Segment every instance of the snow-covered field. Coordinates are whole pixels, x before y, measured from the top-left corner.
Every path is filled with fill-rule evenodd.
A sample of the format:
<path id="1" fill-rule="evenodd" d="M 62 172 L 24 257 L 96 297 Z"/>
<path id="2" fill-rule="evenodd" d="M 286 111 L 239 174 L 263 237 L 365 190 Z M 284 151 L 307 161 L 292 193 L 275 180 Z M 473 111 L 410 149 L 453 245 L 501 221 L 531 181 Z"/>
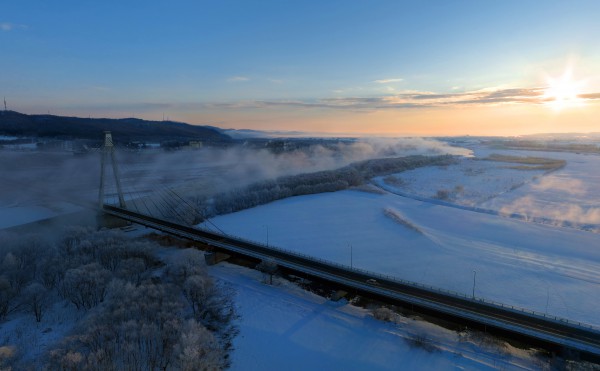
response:
<path id="1" fill-rule="evenodd" d="M 65 214 L 82 210 L 75 205 L 63 203 L 50 207 L 39 205 L 17 205 L 13 206 L 5 205 L 0 205 L 0 229 L 8 228 L 54 217 Z"/>
<path id="2" fill-rule="evenodd" d="M 224 263 L 209 269 L 212 275 L 229 284 L 235 291 L 235 301 L 238 314 L 239 335 L 234 339 L 234 351 L 232 355 L 232 370 L 415 370 L 481 370 L 492 369 L 515 370 L 540 369 L 548 366 L 548 361 L 536 357 L 530 352 L 514 348 L 498 340 L 467 333 L 457 333 L 423 321 L 400 317 L 397 324 L 375 320 L 368 310 L 349 305 L 344 302 L 336 303 L 305 291 L 283 280 L 276 280 L 274 287 L 261 282 L 261 274 L 256 271 Z M 424 340 L 425 346 L 415 346 L 415 339 Z"/>
<path id="3" fill-rule="evenodd" d="M 498 210 L 504 213 L 517 213 L 525 215 L 530 218 L 537 217 L 549 218 L 556 220 L 556 225 L 562 225 L 564 221 L 584 225 L 588 224 L 592 225 L 590 229 L 600 233 L 600 171 L 600 156 L 593 154 L 580 154 L 565 152 L 505 151 L 501 152 L 521 156 L 540 156 L 565 160 L 567 164 L 564 168 L 541 177 L 511 192 L 502 194 L 480 205 L 482 207 Z M 482 154 L 490 150 L 483 148 L 476 151 Z"/>
<path id="4" fill-rule="evenodd" d="M 434 202 L 438 202 L 440 190 L 447 196 L 442 201 L 452 204 L 480 209 L 507 216 L 515 213 L 525 220 L 600 232 L 600 173 L 594 170 L 600 168 L 600 156 L 592 154 L 581 154 L 565 152 L 545 152 L 489 149 L 481 146 L 476 146 L 473 151 L 476 157 L 459 159 L 458 163 L 445 167 L 424 167 L 385 177 L 380 177 L 372 180 L 379 186 L 393 193 L 419 199 L 428 199 Z M 539 157 L 566 161 L 566 166 L 557 170 L 549 172 L 542 170 L 521 170 L 512 168 L 515 164 L 482 160 L 493 154 L 523 157 Z"/>
<path id="5" fill-rule="evenodd" d="M 448 196 L 447 201 L 460 205 L 469 206 L 478 206 L 484 202 L 532 181 L 543 174 L 544 170 L 519 170 L 511 169 L 509 163 L 483 160 L 476 158 L 460 158 L 457 163 L 443 167 L 423 167 L 388 176 L 375 178 L 376 182 L 390 191 L 427 198 L 438 198 L 438 191 L 446 191 Z"/>
<path id="6" fill-rule="evenodd" d="M 473 289 L 473 276 L 476 275 L 475 296 L 599 326 L 600 316 L 597 309 L 600 304 L 600 235 L 573 229 L 541 225 L 419 201 L 391 194 L 380 195 L 356 191 L 343 191 L 334 193 L 295 197 L 213 219 L 214 223 L 228 233 L 261 242 L 276 246 L 344 264 L 349 265 L 352 251 L 353 266 L 470 295 Z M 410 228 L 389 216 L 390 210 L 416 228 Z"/>

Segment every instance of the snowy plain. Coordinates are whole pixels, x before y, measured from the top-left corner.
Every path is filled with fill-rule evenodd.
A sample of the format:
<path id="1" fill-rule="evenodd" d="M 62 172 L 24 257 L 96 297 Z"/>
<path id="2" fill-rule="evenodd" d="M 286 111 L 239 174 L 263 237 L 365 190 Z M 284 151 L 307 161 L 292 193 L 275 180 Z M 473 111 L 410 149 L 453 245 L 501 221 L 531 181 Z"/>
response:
<path id="1" fill-rule="evenodd" d="M 239 334 L 234 340 L 234 351 L 232 355 L 232 370 L 452 370 L 460 369 L 467 370 L 533 370 L 548 367 L 548 360 L 536 356 L 534 352 L 517 349 L 501 341 L 475 333 L 458 333 L 418 319 L 399 317 L 398 323 L 382 322 L 373 318 L 369 310 L 350 305 L 343 301 L 336 303 L 306 291 L 282 279 L 276 279 L 273 286 L 262 283 L 261 273 L 247 268 L 223 263 L 210 268 L 210 274 L 234 288 L 237 312 L 239 316 Z M 414 339 L 424 339 L 426 346 L 414 346 Z"/>
<path id="2" fill-rule="evenodd" d="M 404 197 L 391 193 L 380 194 L 352 191 L 296 197 L 211 219 L 217 226 L 230 234 L 348 265 L 352 264 L 356 267 L 468 295 L 475 291 L 474 296 L 600 327 L 600 316 L 597 309 L 600 304 L 600 234 L 569 227 L 539 224 L 412 199 L 408 188 L 402 190 L 410 196 Z M 477 170 L 476 166 L 489 163 L 466 158 L 454 168 L 422 168 L 394 175 L 408 179 L 401 184 L 419 184 L 413 188 L 415 195 L 431 197 L 435 190 L 464 183 L 465 194 L 475 196 L 462 202 L 503 212 L 524 197 L 546 208 L 524 208 L 528 212 L 542 217 L 554 209 L 552 216 L 571 218 L 567 211 L 585 209 L 588 222 L 598 222 L 595 218 L 600 197 L 600 183 L 596 182 L 598 175 L 589 169 L 597 169 L 600 164 L 600 156 L 582 155 L 567 153 L 542 153 L 523 151 L 503 151 L 502 154 L 556 158 L 568 160 L 563 169 L 545 175 L 540 171 L 513 170 L 500 166 Z M 484 148 L 475 148 L 475 155 L 483 157 L 493 152 Z M 467 168 L 473 169 L 478 179 L 468 182 L 472 175 L 464 173 Z M 390 213 L 397 215 L 404 224 L 389 217 Z"/>

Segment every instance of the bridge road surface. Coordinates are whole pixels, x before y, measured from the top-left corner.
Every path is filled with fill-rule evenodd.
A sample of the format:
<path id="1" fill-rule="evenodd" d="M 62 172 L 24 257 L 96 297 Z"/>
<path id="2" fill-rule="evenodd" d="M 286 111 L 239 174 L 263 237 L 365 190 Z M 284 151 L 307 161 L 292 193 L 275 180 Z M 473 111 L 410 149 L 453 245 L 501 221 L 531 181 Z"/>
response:
<path id="1" fill-rule="evenodd" d="M 600 330 L 552 316 L 548 316 L 505 305 L 472 298 L 366 271 L 355 269 L 292 252 L 265 246 L 227 236 L 181 225 L 105 204 L 102 210 L 107 214 L 171 234 L 205 243 L 225 250 L 259 259 L 272 259 L 280 266 L 393 300 L 416 305 L 447 316 L 456 317 L 534 339 L 558 349 L 565 348 L 580 352 L 582 357 L 600 363 Z"/>

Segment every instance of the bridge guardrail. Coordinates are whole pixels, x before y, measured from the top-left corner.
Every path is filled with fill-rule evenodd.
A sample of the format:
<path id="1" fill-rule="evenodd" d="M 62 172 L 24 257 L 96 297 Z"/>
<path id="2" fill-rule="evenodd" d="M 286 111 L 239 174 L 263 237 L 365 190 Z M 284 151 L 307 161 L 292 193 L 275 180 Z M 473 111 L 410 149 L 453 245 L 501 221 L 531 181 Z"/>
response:
<path id="1" fill-rule="evenodd" d="M 278 247 L 271 244 L 267 245 L 261 242 L 253 241 L 249 239 L 231 234 L 223 234 L 200 228 L 195 226 L 190 228 L 224 238 L 231 238 L 246 243 L 290 255 L 316 262 L 322 263 L 345 270 L 363 274 L 375 278 L 383 279 L 400 284 L 426 290 L 430 292 L 467 300 L 474 302 L 478 302 L 515 312 L 537 317 L 547 320 L 597 332 L 600 337 L 600 327 L 578 321 L 574 321 L 558 316 L 554 316 L 517 306 L 510 305 L 479 297 L 474 298 L 466 294 L 406 280 L 396 277 L 349 266 L 339 263 Z M 155 219 L 162 220 L 151 216 L 146 216 Z M 168 223 L 177 224 L 172 222 L 164 221 Z M 147 215 L 137 213 L 142 216 Z M 114 207 L 116 206 L 108 205 Z"/>
<path id="2" fill-rule="evenodd" d="M 237 240 L 282 252 L 288 254 L 323 263 L 377 278 L 385 279 L 394 282 L 427 290 L 433 292 L 451 296 L 476 302 L 480 302 L 507 310 L 524 313 L 560 323 L 564 323 L 586 329 L 591 329 L 600 333 L 600 328 L 591 324 L 579 321 L 574 321 L 558 316 L 551 315 L 522 307 L 510 305 L 480 297 L 473 297 L 463 293 L 406 280 L 397 277 L 379 273 L 360 268 L 352 267 L 336 262 L 316 257 L 302 253 L 286 249 L 269 244 L 269 245 L 232 234 L 228 234 L 223 237 L 231 237 Z M 215 234 L 221 234 L 210 231 L 206 231 Z M 205 231 L 203 229 L 197 228 L 197 229 Z"/>

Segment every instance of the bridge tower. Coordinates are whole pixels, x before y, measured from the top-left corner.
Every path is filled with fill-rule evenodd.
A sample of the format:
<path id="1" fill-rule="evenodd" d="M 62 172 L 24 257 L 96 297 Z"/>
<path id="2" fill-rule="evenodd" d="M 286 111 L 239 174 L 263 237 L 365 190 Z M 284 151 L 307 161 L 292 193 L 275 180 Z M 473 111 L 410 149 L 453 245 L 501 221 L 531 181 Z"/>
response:
<path id="1" fill-rule="evenodd" d="M 120 182 L 119 174 L 117 164 L 115 157 L 114 142 L 113 144 L 112 135 L 110 131 L 105 131 L 105 139 L 102 151 L 101 164 L 101 171 L 99 195 L 99 209 L 102 210 L 104 204 L 105 190 L 105 172 L 107 158 L 110 157 L 113 172 L 116 184 L 119 201 L 119 206 L 124 209 L 126 208 L 126 204 L 124 198 Z"/>

